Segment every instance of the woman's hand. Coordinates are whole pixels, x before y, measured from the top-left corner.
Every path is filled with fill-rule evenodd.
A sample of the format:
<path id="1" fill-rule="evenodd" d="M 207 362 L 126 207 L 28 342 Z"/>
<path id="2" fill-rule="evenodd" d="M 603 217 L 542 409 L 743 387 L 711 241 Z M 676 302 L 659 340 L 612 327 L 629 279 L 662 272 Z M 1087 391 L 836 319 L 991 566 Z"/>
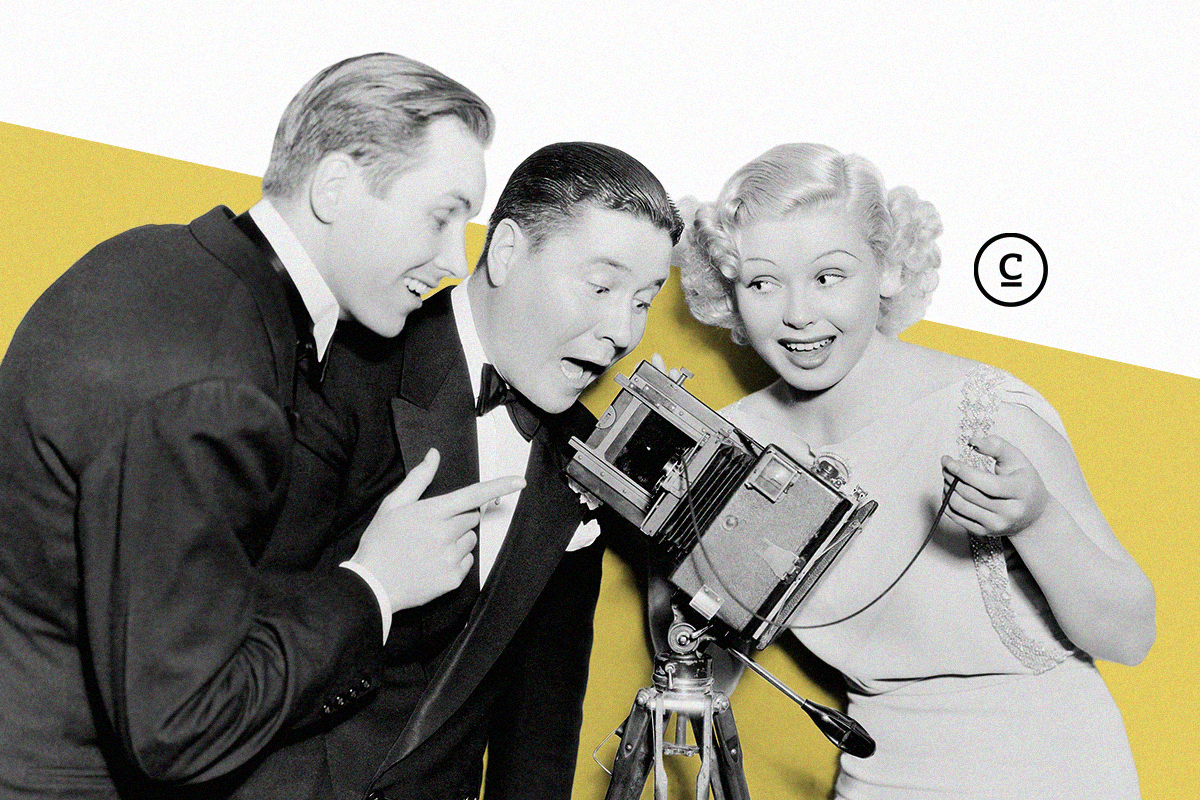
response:
<path id="1" fill-rule="evenodd" d="M 681 373 L 681 368 L 673 368 L 668 371 L 662 355 L 656 352 L 652 355 L 651 364 L 660 371 L 667 374 L 670 380 L 678 383 Z"/>
<path id="2" fill-rule="evenodd" d="M 972 438 L 969 443 L 978 453 L 995 458 L 995 474 L 947 457 L 942 459 L 944 481 L 960 478 L 947 509 L 947 516 L 975 535 L 1007 537 L 1044 595 L 1055 618 L 1072 643 L 1095 658 L 1133 665 L 1143 660 L 1155 638 L 1155 598 L 1152 585 L 1130 555 L 1122 547 L 1093 500 L 1068 441 L 1030 411 L 1010 406 L 1002 429 L 1012 438 L 993 436 Z"/>
<path id="3" fill-rule="evenodd" d="M 1015 536 L 1034 524 L 1045 512 L 1051 497 L 1039 473 L 1023 452 L 1002 437 L 994 436 L 972 437 L 968 444 L 978 452 L 995 459 L 995 473 L 987 472 L 947 456 L 942 457 L 943 476 L 946 487 L 956 476 L 960 481 L 951 498 L 945 515 L 973 534 L 984 536 Z"/>

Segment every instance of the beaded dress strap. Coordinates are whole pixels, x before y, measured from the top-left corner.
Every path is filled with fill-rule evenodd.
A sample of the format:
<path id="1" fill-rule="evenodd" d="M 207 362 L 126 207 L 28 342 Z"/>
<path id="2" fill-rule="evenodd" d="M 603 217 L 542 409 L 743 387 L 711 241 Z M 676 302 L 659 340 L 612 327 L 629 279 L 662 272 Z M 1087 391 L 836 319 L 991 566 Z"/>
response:
<path id="1" fill-rule="evenodd" d="M 1017 623 L 1012 605 L 1012 586 L 1006 558 L 1004 538 L 969 534 L 974 566 L 984 604 L 993 627 L 1002 643 L 1021 664 L 1037 673 L 1045 672 L 1063 661 L 1070 655 L 1070 651 L 1057 646 L 1049 649 L 1036 641 Z M 995 460 L 973 450 L 968 443 L 973 436 L 985 436 L 991 433 L 1000 404 L 998 388 L 1006 377 L 1005 373 L 993 367 L 981 364 L 972 368 L 963 383 L 963 397 L 960 405 L 959 458 L 972 466 L 989 471 L 994 470 Z"/>

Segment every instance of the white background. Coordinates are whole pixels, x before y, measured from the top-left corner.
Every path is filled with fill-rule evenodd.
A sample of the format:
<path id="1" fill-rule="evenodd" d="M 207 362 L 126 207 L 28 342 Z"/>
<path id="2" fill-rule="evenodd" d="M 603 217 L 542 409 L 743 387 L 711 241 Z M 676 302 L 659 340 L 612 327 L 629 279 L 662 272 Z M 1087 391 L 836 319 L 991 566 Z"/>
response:
<path id="1" fill-rule="evenodd" d="M 349 55 L 388 49 L 428 62 L 477 91 L 495 110 L 500 126 L 489 156 L 488 210 L 510 170 L 529 152 L 551 141 L 585 139 L 619 146 L 645 162 L 674 194 L 711 199 L 732 170 L 777 142 L 812 141 L 863 154 L 878 164 L 890 184 L 909 184 L 940 208 L 944 222 L 942 279 L 928 316 L 936 321 L 1200 378 L 1200 55 L 1200 4 L 1172 0 L 1153 4 L 992 2 L 880 3 L 850 0 L 811 2 L 506 3 L 502 2 L 110 2 L 9 4 L 0 23 L 0 120 L 247 173 L 262 174 L 278 114 L 296 90 L 320 68 Z M 1020 308 L 995 307 L 979 294 L 971 272 L 976 251 L 994 234 L 1016 231 L 1036 239 L 1049 257 L 1049 281 L 1038 299 Z"/>

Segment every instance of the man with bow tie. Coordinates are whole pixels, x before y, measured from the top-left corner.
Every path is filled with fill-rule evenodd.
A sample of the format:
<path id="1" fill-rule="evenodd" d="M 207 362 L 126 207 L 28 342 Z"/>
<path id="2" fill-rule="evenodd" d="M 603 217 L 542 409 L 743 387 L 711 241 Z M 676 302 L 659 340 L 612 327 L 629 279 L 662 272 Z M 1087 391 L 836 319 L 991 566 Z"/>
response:
<path id="1" fill-rule="evenodd" d="M 240 783 L 266 753 L 337 719 L 342 709 L 370 697 L 377 687 L 392 612 L 422 605 L 460 583 L 471 567 L 478 507 L 524 484 L 517 477 L 418 501 L 438 465 L 432 460 L 401 484 L 380 513 L 363 515 L 357 546 L 336 564 L 321 563 L 333 533 L 333 503 L 345 481 L 350 441 L 337 426 L 324 390 L 328 343 L 339 320 L 393 338 L 426 292 L 446 276 L 466 276 L 463 229 L 484 198 L 483 150 L 492 136 L 492 112 L 475 94 L 435 70 L 400 56 L 375 54 L 343 61 L 318 74 L 292 101 L 281 120 L 259 203 L 240 217 L 221 206 L 187 225 L 143 226 L 101 244 L 67 271 L 28 311 L 0 367 L 0 716 L 0 796 L 7 798 L 177 798 L 182 784 L 199 784 L 198 797 L 216 797 Z"/>
<path id="2" fill-rule="evenodd" d="M 380 688 L 366 702 L 346 709 L 339 725 L 268 759 L 243 789 L 243 797 L 316 797 L 317 775 L 328 775 L 335 797 L 418 800 L 478 797 L 487 747 L 487 800 L 568 798 L 571 792 L 599 581 L 602 544 L 593 544 L 598 528 L 564 474 L 571 435 L 587 436 L 596 420 L 577 400 L 582 391 L 641 340 L 651 302 L 668 276 L 671 251 L 682 230 L 681 220 L 658 180 L 639 162 L 610 146 L 576 142 L 546 146 L 518 166 L 496 202 L 480 263 L 465 283 L 432 296 L 406 320 L 404 335 L 388 342 L 361 326 L 345 326 L 335 338 L 325 390 L 335 413 L 357 436 L 341 506 L 349 511 L 371 505 L 435 450 L 441 464 L 426 494 L 433 496 L 508 474 L 525 475 L 526 486 L 519 493 L 497 498 L 482 508 L 475 558 L 462 585 L 423 606 L 398 613 L 392 619 Z M 326 558 L 335 564 L 358 547 L 358 530 L 352 525 Z"/>

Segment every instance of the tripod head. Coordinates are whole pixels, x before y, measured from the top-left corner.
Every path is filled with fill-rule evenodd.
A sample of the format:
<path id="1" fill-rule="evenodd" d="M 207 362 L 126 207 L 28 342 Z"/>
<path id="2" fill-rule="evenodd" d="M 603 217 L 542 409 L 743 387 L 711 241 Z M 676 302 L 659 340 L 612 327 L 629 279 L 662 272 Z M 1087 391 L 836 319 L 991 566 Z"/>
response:
<path id="1" fill-rule="evenodd" d="M 854 719 L 838 711 L 813 702 L 801 696 L 735 646 L 730 646 L 723 649 L 803 708 L 818 728 L 834 745 L 847 754 L 860 758 L 870 757 L 875 751 L 876 744 L 868 732 Z M 675 657 L 691 657 L 718 645 L 717 637 L 711 632 L 711 626 L 698 628 L 683 619 L 682 613 L 676 605 L 672 604 L 675 621 L 668 632 L 667 643 Z M 657 684 L 659 667 L 656 662 L 655 679 Z M 712 676 L 708 673 L 708 685 L 712 686 Z M 666 663 L 670 663 L 671 659 L 668 655 Z M 709 656 L 707 663 L 712 664 Z"/>

